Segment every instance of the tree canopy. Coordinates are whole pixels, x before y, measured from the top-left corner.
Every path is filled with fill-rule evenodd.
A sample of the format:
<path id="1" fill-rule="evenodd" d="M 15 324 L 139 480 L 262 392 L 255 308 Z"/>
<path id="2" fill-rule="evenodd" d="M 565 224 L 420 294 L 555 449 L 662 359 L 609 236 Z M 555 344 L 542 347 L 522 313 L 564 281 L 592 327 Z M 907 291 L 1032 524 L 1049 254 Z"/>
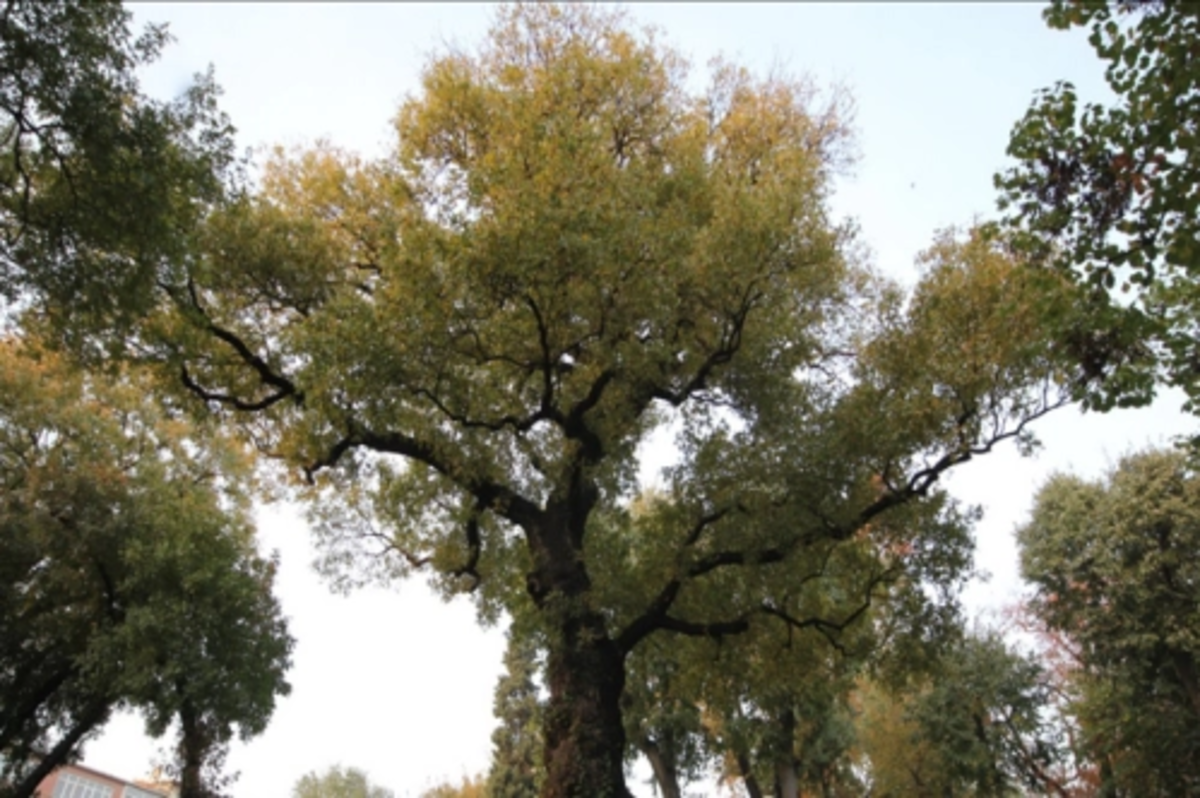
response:
<path id="1" fill-rule="evenodd" d="M 169 38 L 161 25 L 133 33 L 130 12 L 114 1 L 78 4 L 13 1 L 0 14 L 0 322 L 4 328 L 0 398 L 0 517 L 3 577 L 0 672 L 6 704 L 0 710 L 1 780 L 18 795 L 31 794 L 42 774 L 78 753 L 80 743 L 118 707 L 138 707 L 155 737 L 177 722 L 181 734 L 176 765 L 185 797 L 207 794 L 217 786 L 211 771 L 230 735 L 262 732 L 278 695 L 286 693 L 291 641 L 271 589 L 275 564 L 255 551 L 243 485 L 252 469 L 239 444 L 211 429 L 202 432 L 149 399 L 152 379 L 101 354 L 138 349 L 132 327 L 153 304 L 158 270 L 182 258 L 190 232 L 232 180 L 231 129 L 216 107 L 212 75 L 200 76 L 177 101 L 152 102 L 139 91 L 136 70 L 155 59 Z M 84 372 L 42 348 L 49 340 L 70 344 L 70 352 L 105 368 L 106 375 Z M 101 328 L 112 350 L 96 345 Z"/>
<path id="2" fill-rule="evenodd" d="M 868 568 L 845 601 L 789 590 L 788 574 L 815 572 L 864 548 L 936 581 L 953 571 L 963 515 L 936 485 L 940 475 L 1009 439 L 1026 440 L 1029 423 L 1068 401 L 1069 366 L 1051 344 L 1046 320 L 1063 317 L 1074 301 L 1065 282 L 1021 267 L 997 241 L 976 232 L 942 235 L 926 254 L 922 283 L 910 297 L 859 262 L 853 226 L 830 218 L 831 179 L 845 163 L 850 129 L 839 97 L 825 98 L 811 82 L 717 63 L 700 91 L 690 89 L 686 60 L 611 9 L 529 3 L 500 9 L 487 40 L 475 51 L 450 50 L 428 62 L 419 92 L 400 107 L 392 155 L 369 161 L 327 146 L 277 155 L 265 165 L 259 187 L 199 198 L 177 222 L 186 232 L 144 258 L 113 244 L 111 265 L 134 299 L 129 314 L 110 307 L 113 286 L 88 267 L 58 272 L 53 249 L 21 261 L 25 281 L 52 300 L 56 274 L 70 273 L 78 314 L 46 310 L 76 344 L 101 344 L 157 367 L 158 389 L 172 405 L 210 413 L 264 454 L 302 474 L 331 573 L 351 580 L 428 570 L 445 592 L 472 592 L 486 619 L 506 610 L 536 628 L 546 644 L 545 796 L 624 795 L 621 703 L 627 657 L 654 634 L 714 640 L 775 628 L 833 636 L 870 596 L 878 573 Z M 641 443 L 664 428 L 676 430 L 681 462 L 664 475 L 667 500 L 640 516 L 632 512 Z"/>
<path id="3" fill-rule="evenodd" d="M 1057 780 L 1056 764 L 1064 757 L 1056 730 L 1043 714 L 1048 692 L 1047 678 L 1036 658 L 1016 652 L 996 634 L 971 632 L 941 648 L 932 667 L 891 688 L 880 682 L 865 682 L 855 698 L 858 708 L 856 723 L 858 747 L 872 796 L 951 795 L 1002 796 L 1018 794 L 1067 795 L 1065 787 Z"/>

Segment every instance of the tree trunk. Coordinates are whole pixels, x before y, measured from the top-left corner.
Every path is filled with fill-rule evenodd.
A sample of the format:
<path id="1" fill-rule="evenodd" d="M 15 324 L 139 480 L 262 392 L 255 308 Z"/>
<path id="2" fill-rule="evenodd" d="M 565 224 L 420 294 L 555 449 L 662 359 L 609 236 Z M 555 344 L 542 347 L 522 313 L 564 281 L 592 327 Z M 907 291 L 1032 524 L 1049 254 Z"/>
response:
<path id="1" fill-rule="evenodd" d="M 743 751 L 736 752 L 736 760 L 749 798 L 764 798 L 764 794 L 762 789 L 753 773 L 748 755 Z"/>
<path id="2" fill-rule="evenodd" d="M 682 793 L 679 785 L 677 769 L 674 757 L 664 754 L 660 747 L 654 740 L 647 737 L 643 739 L 639 747 L 651 765 L 655 778 L 663 798 L 681 798 Z"/>
<path id="3" fill-rule="evenodd" d="M 44 778 L 60 765 L 65 764 L 75 750 L 81 740 L 107 717 L 110 707 L 109 701 L 100 700 L 94 702 L 85 709 L 76 723 L 41 760 L 35 768 L 16 785 L 12 794 L 14 798 L 30 798 L 35 795 L 38 786 Z"/>
<path id="4" fill-rule="evenodd" d="M 776 793 L 779 798 L 797 798 L 799 793 L 798 780 L 794 764 L 791 759 L 781 759 L 776 762 Z"/>
<path id="5" fill-rule="evenodd" d="M 603 616 L 589 606 L 590 583 L 583 557 L 583 535 L 586 519 L 595 500 L 594 488 L 574 479 L 565 498 L 552 499 L 543 513 L 525 530 L 535 564 L 527 585 L 549 637 L 546 675 L 549 694 L 544 723 L 544 761 L 547 775 L 541 791 L 542 798 L 632 798 L 625 784 L 623 763 L 626 741 L 619 703 L 624 685 L 624 655 L 611 636 Z"/>
<path id="6" fill-rule="evenodd" d="M 1200 720 L 1200 677 L 1197 673 L 1196 660 L 1190 655 L 1179 650 L 1172 653 L 1172 662 L 1175 670 L 1185 694 L 1190 702 L 1192 713 L 1196 718 Z"/>
<path id="7" fill-rule="evenodd" d="M 778 735 L 775 769 L 776 777 L 776 798 L 797 798 L 799 792 L 798 779 L 793 752 L 796 721 L 794 713 L 790 708 L 782 712 L 778 718 L 776 731 Z"/>
<path id="8" fill-rule="evenodd" d="M 207 798 L 209 793 L 204 783 L 203 772 L 205 757 L 209 747 L 208 736 L 205 732 L 204 723 L 190 702 L 185 700 L 180 708 L 181 737 L 179 745 L 180 769 L 179 773 L 180 787 L 179 798 Z"/>
<path id="9" fill-rule="evenodd" d="M 550 647 L 546 675 L 550 694 L 546 712 L 545 733 L 545 757 L 547 776 L 541 798 L 628 798 L 623 769 L 625 738 L 619 703 L 624 684 L 624 658 L 607 634 L 603 618 L 593 612 L 568 613 L 558 630 L 562 638 Z"/>

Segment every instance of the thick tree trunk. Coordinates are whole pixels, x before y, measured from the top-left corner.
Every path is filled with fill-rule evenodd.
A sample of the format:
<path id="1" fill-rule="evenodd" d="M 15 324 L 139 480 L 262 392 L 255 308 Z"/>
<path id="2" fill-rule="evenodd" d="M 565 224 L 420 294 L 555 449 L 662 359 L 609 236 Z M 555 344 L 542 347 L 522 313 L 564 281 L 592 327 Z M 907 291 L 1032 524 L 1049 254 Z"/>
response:
<path id="1" fill-rule="evenodd" d="M 544 724 L 544 761 L 547 775 L 541 791 L 542 798 L 632 798 L 624 782 L 623 760 L 626 742 L 619 703 L 624 686 L 624 655 L 610 635 L 604 617 L 589 606 L 590 581 L 583 558 L 583 535 L 586 519 L 595 500 L 595 490 L 580 479 L 574 480 L 563 499 L 551 500 L 543 514 L 526 531 L 535 565 L 528 578 L 528 588 L 550 639 L 546 671 L 549 695 Z"/>
<path id="2" fill-rule="evenodd" d="M 545 721 L 545 760 L 547 772 L 541 798 L 626 798 L 630 795 L 624 783 L 623 762 L 625 739 L 619 703 L 624 684 L 624 666 L 623 657 L 614 642 L 608 637 L 603 618 L 595 613 L 586 612 L 564 618 L 560 629 L 561 639 L 551 646 L 547 667 L 547 677 L 550 694 Z"/>

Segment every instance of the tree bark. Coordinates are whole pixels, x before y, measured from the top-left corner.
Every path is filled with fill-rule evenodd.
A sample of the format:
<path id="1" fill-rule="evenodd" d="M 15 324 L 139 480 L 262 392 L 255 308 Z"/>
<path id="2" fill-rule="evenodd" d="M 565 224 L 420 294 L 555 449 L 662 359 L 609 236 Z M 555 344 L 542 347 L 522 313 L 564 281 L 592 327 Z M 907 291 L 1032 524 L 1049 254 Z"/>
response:
<path id="1" fill-rule="evenodd" d="M 583 558 L 583 535 L 586 519 L 595 500 L 594 488 L 575 480 L 563 499 L 552 499 L 543 513 L 525 530 L 535 564 L 527 586 L 550 637 L 546 673 L 549 696 L 544 723 L 546 779 L 541 792 L 542 798 L 632 798 L 625 784 L 623 763 L 626 741 L 619 703 L 624 686 L 624 654 L 612 638 L 603 615 L 590 607 L 590 581 Z"/>
<path id="2" fill-rule="evenodd" d="M 184 699 L 179 710 L 181 733 L 178 747 L 179 767 L 179 798 L 215 798 L 218 794 L 215 784 L 209 783 L 205 769 L 217 749 L 210 722 L 196 707 L 191 700 Z M 181 682 L 177 687 L 182 693 L 185 687 Z"/>
<path id="3" fill-rule="evenodd" d="M 654 740 L 647 737 L 641 741 L 639 747 L 651 765 L 655 778 L 663 798 L 681 798 L 682 793 L 679 784 L 676 764 L 673 758 L 664 754 L 660 747 Z"/>
<path id="4" fill-rule="evenodd" d="M 179 747 L 180 763 L 180 798 L 202 798 L 202 770 L 203 760 L 196 715 L 187 704 L 180 710 L 181 738 Z"/>
<path id="5" fill-rule="evenodd" d="M 794 763 L 790 760 L 779 759 L 776 763 L 776 791 L 778 798 L 797 798 L 799 793 L 798 780 Z"/>
<path id="6" fill-rule="evenodd" d="M 623 762 L 625 739 L 619 703 L 624 684 L 623 658 L 616 645 L 607 635 L 603 618 L 594 612 L 567 613 L 558 630 L 562 638 L 549 651 L 547 670 L 549 693 L 545 729 L 545 757 L 547 777 L 542 793 L 543 798 L 626 798 L 630 795 L 624 783 Z"/>

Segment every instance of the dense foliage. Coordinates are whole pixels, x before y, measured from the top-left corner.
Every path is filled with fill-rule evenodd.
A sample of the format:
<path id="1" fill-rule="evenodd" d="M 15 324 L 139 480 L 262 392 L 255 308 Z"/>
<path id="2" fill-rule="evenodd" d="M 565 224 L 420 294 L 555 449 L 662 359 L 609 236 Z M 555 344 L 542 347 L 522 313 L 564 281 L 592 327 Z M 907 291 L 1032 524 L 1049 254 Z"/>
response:
<path id="1" fill-rule="evenodd" d="M 751 792 L 852 794 L 891 779 L 882 763 L 915 751 L 929 783 L 980 795 L 1051 786 L 1056 748 L 1035 709 L 1045 687 L 1037 667 L 990 639 L 959 640 L 953 590 L 969 570 L 971 515 L 938 488 L 941 475 L 1008 440 L 1029 443 L 1029 423 L 1083 392 L 1094 407 L 1145 400 L 1159 375 L 1193 391 L 1195 358 L 1189 103 L 1191 12 L 1169 2 L 1140 7 L 1137 26 L 1109 26 L 1114 9 L 1058 2 L 1048 12 L 1053 24 L 1092 24 L 1114 88 L 1131 105 L 1076 114 L 1069 86 L 1047 94 L 1016 131 L 1012 152 L 1022 163 L 1003 179 L 1017 235 L 946 231 L 921 258 L 922 280 L 908 295 L 861 263 L 853 225 L 832 219 L 827 200 L 850 149 L 844 97 L 823 95 L 811 82 L 715 63 L 699 91 L 684 58 L 610 9 L 539 4 L 504 7 L 478 50 L 449 49 L 427 63 L 420 91 L 399 109 L 393 153 L 368 161 L 326 145 L 271 157 L 254 188 L 236 184 L 227 125 L 208 77 L 171 105 L 142 98 L 133 75 L 167 40 L 161 28 L 134 39 L 120 5 L 9 2 L 1 17 L 0 285 L 10 322 L 106 371 L 106 378 L 5 338 L 2 591 L 0 748 L 20 780 L 35 748 L 69 755 L 114 706 L 141 706 L 156 734 L 178 719 L 185 798 L 207 791 L 198 774 L 236 729 L 261 731 L 280 691 L 291 645 L 270 592 L 273 565 L 256 554 L 245 514 L 251 450 L 291 469 L 323 543 L 325 572 L 344 585 L 426 571 L 446 594 L 471 593 L 484 619 L 515 618 L 508 675 L 497 690 L 496 756 L 490 776 L 446 790 L 509 796 L 627 795 L 622 764 L 633 749 L 649 757 L 665 796 L 716 761 Z M 681 454 L 656 495 L 638 495 L 639 447 L 669 433 Z M 295 794 L 383 794 L 355 770 L 304 777 Z M 899 732 L 888 750 L 855 722 L 863 705 Z M 546 703 L 538 702 L 533 662 L 541 664 Z M 1137 761 L 1125 742 L 1116 776 Z M 1133 303 L 1108 293 L 1127 279 Z"/>
<path id="2" fill-rule="evenodd" d="M 0 341 L 0 696 L 0 749 L 5 753 L 0 780 L 21 796 L 30 795 L 44 774 L 76 754 L 82 741 L 118 707 L 140 708 L 151 733 L 160 737 L 175 720 L 181 733 L 178 767 L 188 797 L 203 795 L 202 767 L 237 729 L 246 737 L 263 731 L 277 696 L 289 691 L 285 678 L 292 642 L 271 590 L 275 565 L 255 551 L 242 482 L 247 476 L 247 461 L 238 447 L 208 432 L 203 445 L 190 425 L 164 415 L 146 396 L 146 386 L 131 375 L 113 379 L 82 374 L 52 355 L 12 338 Z"/>
<path id="3" fill-rule="evenodd" d="M 219 193 L 233 163 L 231 129 L 214 104 L 217 92 L 210 75 L 200 76 L 175 102 L 154 102 L 140 94 L 135 70 L 155 59 L 169 38 L 164 27 L 152 27 L 135 36 L 130 26 L 131 13 L 117 2 L 68 3 L 13 0 L 0 13 L 0 231 L 0 298 L 19 308 L 35 300 L 40 314 L 52 320 L 58 332 L 71 338 L 83 327 L 110 329 L 109 343 L 126 344 L 121 335 L 151 299 L 155 273 L 165 262 L 181 258 L 189 230 Z"/>
<path id="4" fill-rule="evenodd" d="M 275 564 L 256 553 L 248 520 L 248 493 L 240 488 L 252 470 L 240 447 L 211 429 L 199 430 L 149 400 L 151 380 L 100 355 L 138 349 L 131 328 L 152 303 L 157 269 L 181 258 L 195 224 L 222 193 L 232 166 L 230 130 L 214 104 L 216 89 L 203 75 L 174 103 L 155 103 L 140 94 L 135 71 L 155 58 L 169 37 L 161 26 L 133 34 L 129 11 L 116 2 L 70 3 L 12 1 L 0 13 L 0 322 L 6 331 L 0 345 L 0 756 L 2 789 L 29 796 L 44 773 L 78 754 L 81 743 L 118 707 L 138 707 L 155 737 L 174 724 L 181 734 L 173 768 L 186 798 L 211 794 L 223 778 L 213 770 L 235 730 L 246 736 L 262 731 L 285 681 L 292 643 L 271 590 Z M 84 372 L 40 347 L 52 338 L 105 370 L 105 375 Z"/>
<path id="5" fill-rule="evenodd" d="M 837 98 L 824 103 L 811 83 L 716 65 L 704 90 L 690 92 L 685 60 L 614 13 L 588 6 L 529 5 L 502 9 L 487 41 L 474 53 L 451 51 L 429 62 L 420 92 L 399 110 L 394 155 L 371 163 L 329 147 L 273 158 L 259 188 L 207 208 L 191 234 L 147 259 L 124 255 L 116 265 L 142 313 L 129 337 L 106 308 L 113 286 L 86 268 L 71 271 L 79 304 L 104 310 L 71 316 L 75 341 L 107 341 L 159 367 L 160 385 L 176 401 L 212 411 L 259 448 L 304 474 L 332 573 L 392 577 L 428 566 L 446 591 L 473 591 L 486 617 L 506 610 L 536 626 L 546 644 L 546 796 L 624 795 L 625 730 L 620 708 L 627 656 L 654 634 L 725 640 L 770 626 L 833 635 L 891 569 L 936 578 L 953 568 L 959 513 L 936 486 L 943 472 L 1027 432 L 1028 423 L 1065 402 L 1063 366 L 1042 331 L 1071 301 L 1062 284 L 1019 268 L 1000 246 L 980 235 L 943 236 L 929 252 L 925 279 L 910 298 L 856 262 L 852 227 L 831 220 L 826 201 L 849 134 Z M 681 461 L 665 478 L 668 501 L 636 519 L 629 511 L 641 442 L 676 420 Z M 861 547 L 868 557 L 851 597 L 791 591 L 786 575 L 852 559 Z M 53 288 L 56 260 L 23 260 L 30 285 Z"/>
<path id="6" fill-rule="evenodd" d="M 1149 452 L 1124 458 L 1105 480 L 1092 482 L 1064 475 L 1049 481 L 1038 494 L 1030 522 L 1019 531 L 1023 573 L 1038 589 L 1031 610 L 1048 628 L 1067 636 L 1074 644 L 1076 667 L 1071 675 L 1075 700 L 1071 708 L 1084 732 L 1081 755 L 1099 764 L 1105 790 L 1120 795 L 1187 795 L 1200 789 L 1200 653 L 1200 576 L 1196 554 L 1200 547 L 1200 482 L 1179 453 Z"/>

